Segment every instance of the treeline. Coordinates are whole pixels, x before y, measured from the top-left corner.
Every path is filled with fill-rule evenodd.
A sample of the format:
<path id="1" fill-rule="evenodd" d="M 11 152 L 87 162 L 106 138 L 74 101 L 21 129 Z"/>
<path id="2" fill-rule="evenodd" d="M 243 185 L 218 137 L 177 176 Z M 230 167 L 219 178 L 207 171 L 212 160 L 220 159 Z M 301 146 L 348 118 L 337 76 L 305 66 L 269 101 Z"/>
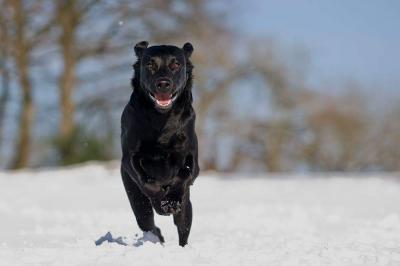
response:
<path id="1" fill-rule="evenodd" d="M 187 41 L 194 43 L 195 83 L 195 107 L 197 111 L 197 128 L 200 144 L 200 162 L 203 170 L 232 171 L 294 171 L 367 171 L 378 170 L 393 171 L 400 170 L 400 104 L 387 105 L 381 109 L 371 110 L 370 99 L 361 94 L 354 85 L 346 85 L 334 94 L 323 88 L 310 88 L 307 82 L 307 55 L 282 49 L 269 39 L 244 40 L 224 24 L 224 11 L 210 1 L 202 0 L 179 1 L 175 0 L 119 1 L 92 0 L 76 1 L 52 1 L 0 0 L 0 69 L 1 73 L 0 102 L 0 168 L 16 168 L 71 164 L 91 160 L 106 160 L 119 158 L 119 116 L 130 95 L 131 66 L 135 60 L 132 47 L 137 41 L 148 40 L 152 43 L 169 43 L 180 45 Z"/>

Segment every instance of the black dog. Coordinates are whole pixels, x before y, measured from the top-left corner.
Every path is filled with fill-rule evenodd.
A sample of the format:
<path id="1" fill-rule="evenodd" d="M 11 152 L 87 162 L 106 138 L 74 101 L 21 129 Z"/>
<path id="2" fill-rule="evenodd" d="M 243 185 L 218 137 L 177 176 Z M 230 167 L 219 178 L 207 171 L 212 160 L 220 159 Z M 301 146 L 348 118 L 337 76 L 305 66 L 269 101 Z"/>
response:
<path id="1" fill-rule="evenodd" d="M 179 245 L 186 246 L 192 222 L 192 208 L 190 200 L 189 186 L 193 183 L 199 172 L 197 137 L 195 133 L 195 115 L 192 105 L 192 73 L 193 65 L 189 59 L 193 51 L 191 43 L 186 43 L 182 49 L 175 46 L 165 45 L 148 47 L 148 42 L 139 42 L 135 47 L 137 61 L 134 65 L 134 76 L 132 80 L 133 92 L 129 102 L 122 113 L 121 124 L 122 159 L 121 172 L 124 185 L 138 224 L 142 231 L 150 231 L 157 235 L 162 243 L 164 239 L 159 228 L 154 225 L 153 207 L 160 215 L 168 215 L 173 214 L 174 222 L 177 227 L 179 236 Z"/>

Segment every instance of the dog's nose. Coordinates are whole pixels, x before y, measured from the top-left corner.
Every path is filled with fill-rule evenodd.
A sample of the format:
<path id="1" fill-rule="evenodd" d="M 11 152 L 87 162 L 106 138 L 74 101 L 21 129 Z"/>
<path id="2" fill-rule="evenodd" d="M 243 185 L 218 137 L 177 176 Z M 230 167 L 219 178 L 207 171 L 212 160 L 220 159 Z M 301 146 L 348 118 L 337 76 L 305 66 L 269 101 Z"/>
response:
<path id="1" fill-rule="evenodd" d="M 171 87 L 171 83 L 170 81 L 165 79 L 160 79 L 162 80 L 158 80 L 156 84 L 157 89 L 163 90 L 168 89 Z"/>

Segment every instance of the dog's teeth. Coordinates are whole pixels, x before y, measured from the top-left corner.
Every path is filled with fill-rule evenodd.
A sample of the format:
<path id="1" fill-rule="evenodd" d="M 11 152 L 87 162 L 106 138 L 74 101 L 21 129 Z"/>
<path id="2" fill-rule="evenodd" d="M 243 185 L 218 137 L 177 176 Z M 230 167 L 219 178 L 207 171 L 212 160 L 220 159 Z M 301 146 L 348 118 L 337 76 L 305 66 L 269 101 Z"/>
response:
<path id="1" fill-rule="evenodd" d="M 165 107 L 171 104 L 172 101 L 171 100 L 163 101 L 156 100 L 157 104 L 160 106 Z"/>

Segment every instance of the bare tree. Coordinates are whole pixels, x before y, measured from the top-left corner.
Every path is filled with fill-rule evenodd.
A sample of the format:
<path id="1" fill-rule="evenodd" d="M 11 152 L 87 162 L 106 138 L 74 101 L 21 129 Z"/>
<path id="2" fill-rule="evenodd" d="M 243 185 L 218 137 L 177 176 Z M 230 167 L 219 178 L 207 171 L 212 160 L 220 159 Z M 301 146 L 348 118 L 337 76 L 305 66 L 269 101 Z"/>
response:
<path id="1" fill-rule="evenodd" d="M 29 157 L 31 146 L 31 131 L 33 123 L 34 111 L 34 105 L 32 95 L 32 86 L 29 71 L 29 67 L 31 63 L 30 53 L 32 48 L 27 37 L 27 22 L 28 14 L 22 0 L 17 0 L 13 1 L 8 1 L 8 2 L 13 14 L 12 18 L 15 29 L 14 35 L 11 41 L 13 49 L 13 56 L 16 66 L 16 70 L 21 88 L 22 94 L 21 110 L 19 120 L 19 131 L 15 155 L 12 167 L 15 168 L 19 168 L 26 167 L 29 162 Z"/>
<path id="2" fill-rule="evenodd" d="M 0 10 L 0 39 L 2 40 L 0 43 L 0 74 L 1 78 L 0 101 L 0 148 L 3 139 L 3 135 L 4 125 L 3 127 L 6 111 L 6 107 L 9 100 L 10 90 L 10 78 L 9 59 L 10 55 L 9 40 L 9 34 L 7 26 L 7 19 L 3 16 L 6 16 Z M 1 1 L 0 4 L 4 4 Z"/>
<path id="3" fill-rule="evenodd" d="M 389 104 L 385 106 L 386 110 L 382 110 L 378 113 L 369 114 L 369 118 L 368 127 L 366 127 L 366 137 L 362 140 L 361 147 L 359 150 L 360 154 L 357 158 L 356 165 L 358 169 L 365 170 L 396 171 L 400 171 L 400 123 L 399 119 L 400 111 L 400 104 L 395 104 L 391 105 Z"/>
<path id="4" fill-rule="evenodd" d="M 74 110 L 75 108 L 72 97 L 76 84 L 76 67 L 77 55 L 76 51 L 77 47 L 76 43 L 77 31 L 81 14 L 77 6 L 77 1 L 57 1 L 57 21 L 61 29 L 59 41 L 61 52 L 63 67 L 59 81 L 59 85 L 60 93 L 59 92 L 61 113 L 60 126 L 60 137 L 65 138 L 71 135 L 71 134 L 74 129 Z"/>
<path id="5" fill-rule="evenodd" d="M 33 61 L 32 56 L 35 49 L 41 42 L 43 37 L 51 27 L 52 23 L 49 21 L 35 21 L 33 18 L 41 17 L 42 7 L 44 1 L 29 2 L 29 1 L 18 0 L 14 1 L 10 0 L 4 0 L 2 4 L 2 12 L 5 25 L 7 25 L 7 30 L 2 32 L 7 32 L 8 39 L 8 43 L 10 50 L 10 58 L 13 62 L 13 68 L 12 72 L 15 73 L 17 83 L 21 90 L 21 98 L 19 116 L 18 120 L 19 126 L 17 136 L 16 145 L 11 167 L 14 168 L 20 168 L 28 166 L 32 143 L 32 129 L 34 122 L 35 105 L 33 99 L 33 90 L 31 72 Z"/>
<path id="6" fill-rule="evenodd" d="M 362 106 L 354 108 L 357 104 L 356 99 L 346 98 L 332 99 L 332 97 L 320 99 L 320 107 L 312 110 L 307 117 L 308 123 L 308 128 L 312 137 L 308 144 L 304 146 L 304 157 L 312 170 L 344 171 L 349 170 L 357 170 L 357 156 L 362 147 L 362 141 L 365 135 L 366 130 L 365 125 L 364 118 L 361 112 L 363 110 Z"/>
<path id="7" fill-rule="evenodd" d="M 80 1 L 73 0 L 69 1 L 58 1 L 55 14 L 57 27 L 61 30 L 58 39 L 58 44 L 60 48 L 61 59 L 63 68 L 59 78 L 59 98 L 61 117 L 59 122 L 58 149 L 61 159 L 72 156 L 74 145 L 79 145 L 81 144 L 70 142 L 77 130 L 76 111 L 76 104 L 74 100 L 74 94 L 77 88 L 79 80 L 78 66 L 86 60 L 102 56 L 108 55 L 116 51 L 119 46 L 112 42 L 113 38 L 117 32 L 115 28 L 118 22 L 124 17 L 128 15 L 123 9 L 116 9 L 116 6 L 101 0 L 94 0 Z M 90 28 L 92 24 L 97 24 L 102 24 L 94 31 Z M 83 100 L 89 103 L 98 101 L 91 98 Z M 87 106 L 84 103 L 77 106 Z M 84 32 L 84 37 L 80 36 Z M 105 20 L 107 25 L 104 25 Z"/>

